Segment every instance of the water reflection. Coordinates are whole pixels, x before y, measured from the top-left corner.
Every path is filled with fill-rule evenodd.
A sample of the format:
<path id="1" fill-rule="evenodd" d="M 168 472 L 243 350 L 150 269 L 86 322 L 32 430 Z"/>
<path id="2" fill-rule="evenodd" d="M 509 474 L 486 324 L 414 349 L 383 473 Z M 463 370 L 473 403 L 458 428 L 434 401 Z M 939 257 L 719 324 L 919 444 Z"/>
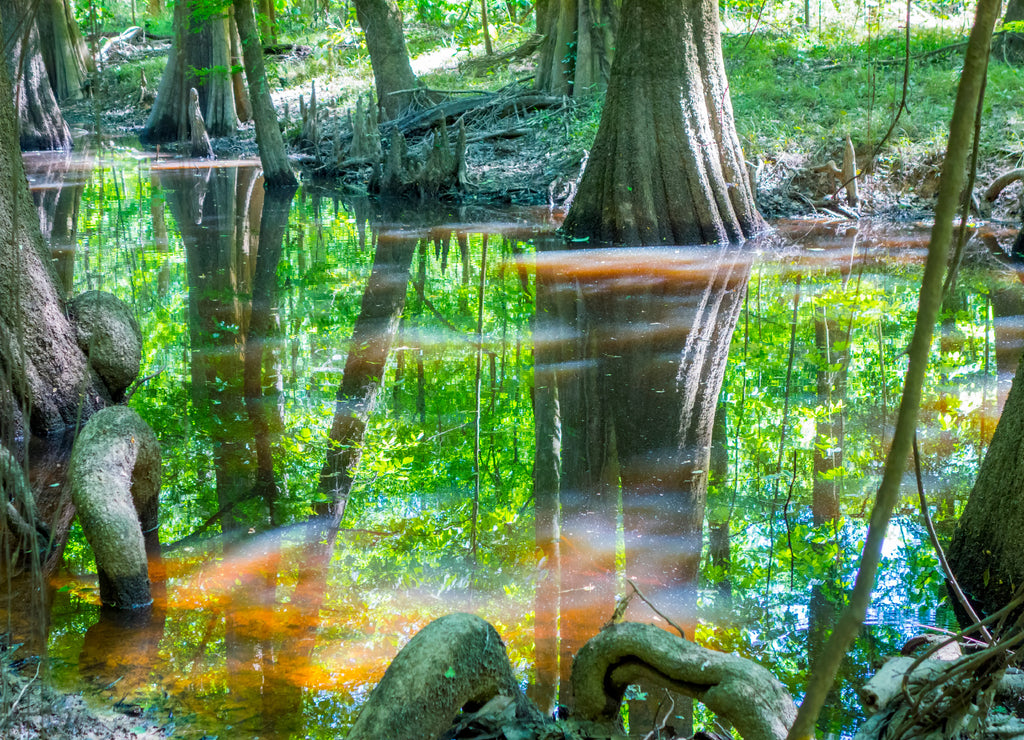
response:
<path id="1" fill-rule="evenodd" d="M 548 214 L 402 213 L 307 190 L 282 201 L 265 194 L 255 169 L 227 167 L 177 169 L 163 162 L 133 178 L 99 172 L 83 188 L 77 271 L 63 273 L 78 291 L 101 283 L 132 302 L 147 334 L 148 371 L 160 373 L 132 399 L 160 433 L 165 457 L 166 592 L 143 625 L 117 625 L 100 614 L 80 541 L 72 537 L 68 559 L 76 571 L 57 580 L 50 640 L 57 682 L 176 717 L 178 735 L 330 736 L 345 727 L 386 664 L 414 630 L 447 611 L 470 610 L 495 621 L 532 696 L 547 709 L 567 700 L 564 687 L 573 652 L 609 619 L 632 581 L 662 614 L 708 645 L 756 656 L 800 691 L 805 660 L 820 646 L 845 587 L 898 391 L 923 241 L 918 231 L 798 224 L 779 228 L 805 245 L 786 253 L 697 249 L 625 251 L 563 250 Z M 950 504 L 940 514 L 950 523 L 994 422 L 994 377 L 1012 371 L 1021 307 L 1016 274 L 986 262 L 943 307 L 948 333 L 934 349 L 942 367 L 926 396 L 921 433 L 929 485 Z M 934 623 L 940 599 L 910 517 L 888 550 L 895 564 L 881 583 L 872 620 L 887 624 L 860 642 L 847 667 L 855 680 L 919 620 Z M 59 482 L 60 459 L 35 456 L 37 487 Z M 832 730 L 856 715 L 851 691 L 836 695 Z M 625 617 L 668 624 L 636 596 Z M 655 719 L 634 706 L 629 713 L 642 737 Z M 117 182 L 121 200 L 105 199 L 96 182 Z M 45 186 L 39 202 L 57 208 Z"/>
<path id="2" fill-rule="evenodd" d="M 669 618 L 682 625 L 692 638 L 698 569 L 710 466 L 712 429 L 733 331 L 745 296 L 753 252 L 727 248 L 659 249 L 596 251 L 555 251 L 549 242 L 537 256 L 535 347 L 535 378 L 537 401 L 537 464 L 538 540 L 548 559 L 547 571 L 553 587 L 537 603 L 538 641 L 546 646 L 557 632 L 560 647 L 559 676 L 565 686 L 574 653 L 613 615 L 617 595 L 627 595 L 621 579 L 631 580 Z M 650 607 L 637 601 L 629 605 L 624 617 L 651 619 Z M 538 676 L 540 685 L 552 686 L 552 677 Z M 551 648 L 543 668 L 552 671 Z M 622 568 L 616 568 L 620 549 Z"/>

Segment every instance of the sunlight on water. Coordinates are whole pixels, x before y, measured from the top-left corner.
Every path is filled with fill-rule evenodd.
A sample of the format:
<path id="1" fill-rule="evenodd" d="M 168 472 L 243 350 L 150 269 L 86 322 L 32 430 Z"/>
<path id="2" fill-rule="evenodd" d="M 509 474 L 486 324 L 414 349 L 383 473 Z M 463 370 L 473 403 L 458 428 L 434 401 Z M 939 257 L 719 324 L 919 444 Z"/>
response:
<path id="1" fill-rule="evenodd" d="M 752 657 L 773 671 L 799 696 L 808 664 L 849 588 L 895 415 L 928 231 L 922 225 L 793 221 L 778 224 L 770 237 L 746 248 L 568 249 L 554 233 L 560 215 L 541 209 L 383 207 L 308 187 L 283 205 L 266 195 L 250 162 L 26 157 L 42 220 L 68 293 L 103 287 L 130 303 L 143 326 L 145 383 L 131 402 L 158 434 L 163 450 L 162 561 L 151 565 L 155 604 L 143 614 L 101 614 L 92 559 L 79 528 L 71 530 L 63 570 L 53 576 L 48 646 L 54 683 L 173 729 L 175 737 L 335 737 L 344 732 L 395 654 L 424 624 L 453 610 L 477 613 L 498 627 L 522 685 L 547 712 L 563 701 L 572 655 L 610 619 L 619 598 L 631 597 L 625 617 L 683 629 L 701 643 Z M 944 308 L 919 428 L 925 484 L 941 534 L 948 536 L 990 438 L 1022 346 L 1017 274 L 979 246 Z M 922 629 L 951 625 L 937 565 L 924 541 L 909 478 L 887 546 L 867 632 L 855 648 L 821 731 L 841 733 L 861 716 L 853 690 L 875 659 Z M 358 450 L 342 496 L 320 482 L 330 450 Z M 336 532 L 311 514 L 340 508 L 344 518 Z M 72 202 L 79 215 L 76 230 L 52 215 Z M 31 629 L 14 599 L 10 616 L 15 632 Z M 1008 237 L 994 232 L 976 241 L 992 247 Z M 275 207 L 286 220 L 263 219 Z"/>

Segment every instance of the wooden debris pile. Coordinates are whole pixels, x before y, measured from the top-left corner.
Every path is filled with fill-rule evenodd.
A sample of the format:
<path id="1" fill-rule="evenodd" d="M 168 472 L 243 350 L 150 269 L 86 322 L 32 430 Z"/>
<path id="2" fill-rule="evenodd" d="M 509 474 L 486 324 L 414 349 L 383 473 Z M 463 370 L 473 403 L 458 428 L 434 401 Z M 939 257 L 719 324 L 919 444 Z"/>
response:
<path id="1" fill-rule="evenodd" d="M 430 107 L 415 109 L 396 119 L 382 123 L 378 120 L 378 108 L 371 93 L 357 99 L 355 107 L 342 116 L 328 116 L 319 108 L 314 85 L 308 104 L 300 97 L 299 119 L 294 126 L 286 119 L 286 129 L 293 129 L 292 144 L 302 152 L 298 158 L 316 178 L 341 180 L 377 194 L 429 198 L 458 197 L 468 189 L 466 150 L 468 145 L 488 140 L 516 138 L 529 133 L 522 120 L 525 113 L 564 106 L 564 98 L 540 94 L 513 85 L 493 93 L 424 91 L 428 98 L 444 100 Z"/>

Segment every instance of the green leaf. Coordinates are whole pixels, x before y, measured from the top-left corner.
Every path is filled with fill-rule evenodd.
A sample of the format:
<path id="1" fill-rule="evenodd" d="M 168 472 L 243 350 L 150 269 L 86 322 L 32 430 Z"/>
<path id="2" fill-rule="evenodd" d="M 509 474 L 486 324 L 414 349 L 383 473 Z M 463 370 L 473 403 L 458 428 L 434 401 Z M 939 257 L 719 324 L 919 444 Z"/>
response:
<path id="1" fill-rule="evenodd" d="M 444 675 L 447 678 L 452 679 L 456 677 L 456 673 L 453 667 L 449 666 Z"/>

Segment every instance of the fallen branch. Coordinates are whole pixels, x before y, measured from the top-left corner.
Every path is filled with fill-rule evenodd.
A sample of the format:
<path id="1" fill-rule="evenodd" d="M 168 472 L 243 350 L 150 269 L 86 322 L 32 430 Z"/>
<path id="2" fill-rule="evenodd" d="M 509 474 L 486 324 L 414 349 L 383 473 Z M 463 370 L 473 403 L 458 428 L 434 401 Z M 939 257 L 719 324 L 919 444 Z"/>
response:
<path id="1" fill-rule="evenodd" d="M 537 51 L 544 39 L 543 34 L 535 34 L 527 40 L 515 47 L 508 48 L 488 55 L 468 59 L 459 64 L 460 71 L 466 74 L 473 75 L 481 74 L 492 68 L 503 65 L 516 60 L 527 58 Z"/>
<path id="2" fill-rule="evenodd" d="M 984 196 L 984 200 L 991 203 L 995 201 L 1004 189 L 1013 183 L 1019 180 L 1024 180 L 1024 169 L 1016 169 L 1005 173 L 996 178 L 985 191 Z"/>

